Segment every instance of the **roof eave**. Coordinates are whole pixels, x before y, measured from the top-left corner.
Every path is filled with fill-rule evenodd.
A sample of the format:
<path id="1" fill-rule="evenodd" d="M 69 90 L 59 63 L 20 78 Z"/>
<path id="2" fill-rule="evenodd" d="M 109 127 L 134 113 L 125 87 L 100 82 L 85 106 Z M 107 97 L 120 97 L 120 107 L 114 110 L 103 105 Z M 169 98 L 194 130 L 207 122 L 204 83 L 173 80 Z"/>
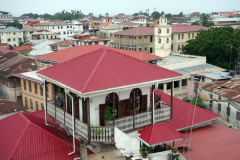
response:
<path id="1" fill-rule="evenodd" d="M 43 79 L 43 81 L 46 80 L 50 82 L 58 85 L 64 88 L 68 89 L 72 92 L 80 96 L 80 97 L 84 97 L 84 98 L 97 96 L 105 94 L 108 94 L 114 92 L 118 92 L 126 90 L 131 90 L 131 89 L 143 87 L 152 85 L 158 83 L 158 84 L 171 82 L 173 81 L 177 81 L 181 80 L 182 76 L 175 77 L 163 79 L 150 81 L 138 83 L 136 84 L 127 85 L 118 87 L 110 88 L 102 90 L 95 91 L 91 92 L 83 93 L 72 88 L 63 84 L 52 79 L 42 75 L 38 73 L 36 73 L 39 77 Z"/>

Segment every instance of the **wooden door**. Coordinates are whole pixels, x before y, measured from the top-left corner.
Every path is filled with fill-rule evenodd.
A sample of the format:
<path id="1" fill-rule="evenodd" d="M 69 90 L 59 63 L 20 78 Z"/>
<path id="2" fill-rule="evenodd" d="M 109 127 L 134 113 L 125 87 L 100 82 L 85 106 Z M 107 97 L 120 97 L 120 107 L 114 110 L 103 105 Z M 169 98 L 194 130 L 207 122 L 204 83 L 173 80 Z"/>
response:
<path id="1" fill-rule="evenodd" d="M 147 95 L 142 95 L 141 102 L 141 112 L 143 112 L 147 111 Z"/>
<path id="2" fill-rule="evenodd" d="M 100 123 L 100 126 L 104 126 L 105 125 L 104 122 L 105 121 L 104 116 L 105 111 L 107 107 L 107 105 L 105 104 L 100 104 L 99 107 Z"/>
<path id="3" fill-rule="evenodd" d="M 82 99 L 82 108 L 83 112 L 82 110 L 83 114 L 83 121 L 84 123 L 88 123 L 88 117 L 87 108 L 88 102 L 88 98 L 84 99 Z"/>

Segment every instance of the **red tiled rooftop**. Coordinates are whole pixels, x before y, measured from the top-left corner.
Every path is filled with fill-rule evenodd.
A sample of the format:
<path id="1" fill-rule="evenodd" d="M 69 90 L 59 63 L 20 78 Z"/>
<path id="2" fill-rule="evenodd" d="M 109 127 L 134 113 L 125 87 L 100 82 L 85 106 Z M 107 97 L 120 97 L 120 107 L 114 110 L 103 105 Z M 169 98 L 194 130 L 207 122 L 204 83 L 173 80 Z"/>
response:
<path id="1" fill-rule="evenodd" d="M 138 25 L 138 23 L 128 22 L 122 22 L 118 24 L 121 25 L 126 25 L 131 26 Z"/>
<path id="2" fill-rule="evenodd" d="M 34 46 L 17 46 L 12 49 L 18 51 L 24 50 L 27 50 L 32 51 L 32 47 Z"/>
<path id="3" fill-rule="evenodd" d="M 195 129 L 192 132 L 191 143 L 190 142 L 189 158 L 191 160 L 239 160 L 240 155 L 239 148 L 240 136 L 240 131 L 231 128 L 218 124 L 212 124 L 214 125 L 206 126 L 201 128 Z M 190 135 L 190 131 L 187 131 L 186 135 L 187 139 L 185 146 L 188 147 Z M 182 148 L 184 146 L 183 142 L 179 141 L 175 142 L 175 146 Z M 181 152 L 182 153 L 186 156 L 187 156 L 187 149 L 185 149 L 185 153 Z"/>
<path id="4" fill-rule="evenodd" d="M 93 51 L 102 48 L 108 48 L 136 58 L 142 60 L 149 60 L 160 59 L 161 57 L 153 55 L 143 52 L 138 51 L 122 50 L 114 48 L 101 45 L 87 45 L 83 46 L 77 46 L 65 49 L 47 54 L 35 57 L 37 59 L 46 60 L 54 62 L 63 62 L 77 57 Z"/>
<path id="5" fill-rule="evenodd" d="M 176 72 L 154 65 L 132 57 L 108 48 L 102 48 L 89 53 L 59 64 L 50 67 L 36 72 L 40 75 L 59 82 L 79 92 L 84 93 L 89 93 L 123 86 L 164 79 L 178 77 L 183 76 Z"/>
<path id="6" fill-rule="evenodd" d="M 0 47 L 0 52 L 4 53 L 5 55 L 5 53 L 14 52 L 16 53 L 18 51 L 13 50 L 5 49 L 7 48 Z"/>

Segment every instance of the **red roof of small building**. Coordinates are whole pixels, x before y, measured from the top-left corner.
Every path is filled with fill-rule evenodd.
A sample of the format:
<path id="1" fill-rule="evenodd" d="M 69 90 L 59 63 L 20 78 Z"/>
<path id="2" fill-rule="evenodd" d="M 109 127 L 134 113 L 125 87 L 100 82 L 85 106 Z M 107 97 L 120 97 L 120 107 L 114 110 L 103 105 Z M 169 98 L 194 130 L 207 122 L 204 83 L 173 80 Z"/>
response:
<path id="1" fill-rule="evenodd" d="M 136 27 L 121 31 L 113 33 L 113 34 L 118 35 L 132 35 L 136 36 L 141 35 L 154 35 L 154 27 L 150 27 L 140 26 L 141 27 Z"/>
<path id="2" fill-rule="evenodd" d="M 187 139 L 186 140 L 185 147 L 190 147 L 189 154 L 189 158 L 187 159 L 194 160 L 238 160 L 240 156 L 239 148 L 239 144 L 240 140 L 239 131 L 219 124 L 212 124 L 214 125 L 207 126 L 200 128 L 192 130 L 192 135 L 191 139 L 190 146 L 188 145 L 191 131 L 187 131 L 186 135 Z M 184 143 L 180 141 L 176 142 L 175 141 L 175 146 L 177 146 L 181 151 L 183 146 L 184 148 Z M 188 155 L 188 149 L 185 149 L 185 152 L 180 152 L 186 156 Z"/>
<path id="3" fill-rule="evenodd" d="M 55 127 L 45 125 L 45 120 L 34 115 L 27 113 L 20 112 L 2 119 L 0 121 L 0 136 L 2 137 L 0 140 L 0 155 L 1 159 L 6 160 L 12 159 L 25 160 L 58 160 L 62 159 L 67 160 L 72 160 L 76 158 L 81 156 L 78 154 L 67 155 L 73 151 L 72 139 Z M 49 122 L 47 123 L 54 125 L 53 123 Z M 75 150 L 79 151 L 79 147 Z"/>
<path id="4" fill-rule="evenodd" d="M 108 48 L 122 53 L 136 58 L 142 60 L 148 60 L 161 59 L 161 57 L 143 52 L 138 51 L 122 50 L 114 48 L 101 45 L 86 45 L 84 46 L 77 46 L 65 49 L 47 54 L 35 57 L 37 59 L 45 60 L 55 62 L 63 62 L 80 56 L 85 54 L 96 50 L 102 48 Z"/>
<path id="5" fill-rule="evenodd" d="M 32 51 L 32 47 L 34 46 L 15 46 L 17 47 L 13 47 L 13 50 L 19 51 L 23 50 L 27 50 Z"/>
<path id="6" fill-rule="evenodd" d="M 181 130 L 189 127 L 213 120 L 221 117 L 221 116 L 217 114 L 199 107 L 196 107 L 196 109 L 194 121 L 193 120 L 194 111 L 195 106 L 189 103 L 174 97 L 173 97 L 172 116 L 172 121 L 170 122 L 168 122 L 168 124 L 177 130 Z M 171 104 L 171 96 L 156 89 L 155 94 L 158 95 L 165 103 L 170 104 Z M 192 120 L 193 122 L 193 125 L 192 124 Z M 189 111 L 190 109 L 190 113 Z M 189 117 L 189 121 L 188 119 Z"/>
<path id="7" fill-rule="evenodd" d="M 137 132 L 140 134 L 139 138 L 150 145 L 159 144 L 169 142 L 176 140 L 184 139 L 185 138 L 184 135 L 183 135 L 175 129 L 169 125 L 165 123 L 160 123 L 156 124 L 153 124 Z"/>
<path id="8" fill-rule="evenodd" d="M 88 93 L 117 87 L 135 84 L 157 80 L 176 77 L 183 76 L 176 72 L 154 65 L 132 57 L 122 53 L 116 51 L 109 48 L 102 48 L 70 60 L 50 67 L 39 71 L 37 73 L 43 76 L 47 77 L 51 79 L 59 82 L 79 92 L 84 93 Z"/>
<path id="9" fill-rule="evenodd" d="M 5 53 L 14 52 L 16 53 L 18 51 L 13 50 L 5 49 L 7 48 L 0 47 L 0 52 L 4 53 L 5 55 Z"/>
<path id="10" fill-rule="evenodd" d="M 205 30 L 211 29 L 209 28 L 211 27 L 207 27 L 195 25 L 180 24 L 175 24 L 173 25 L 172 26 L 172 33 L 185 32 L 195 32 L 202 29 Z"/>

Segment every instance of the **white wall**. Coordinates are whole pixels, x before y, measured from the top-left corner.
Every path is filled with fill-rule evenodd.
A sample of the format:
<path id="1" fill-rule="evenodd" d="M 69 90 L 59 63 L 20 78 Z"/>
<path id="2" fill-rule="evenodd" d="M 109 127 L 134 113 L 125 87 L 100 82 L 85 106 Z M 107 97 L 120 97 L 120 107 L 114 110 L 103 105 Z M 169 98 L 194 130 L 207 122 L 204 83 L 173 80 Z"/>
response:
<path id="1" fill-rule="evenodd" d="M 105 102 L 106 96 L 109 94 L 105 94 L 103 95 L 102 95 L 90 98 L 90 124 L 95 126 L 100 125 L 99 109 L 99 105 L 102 104 L 106 103 Z M 133 90 L 124 90 L 126 91 L 117 92 L 116 94 L 118 95 L 119 99 L 119 101 L 124 100 L 130 98 L 130 92 Z M 146 86 L 148 87 L 144 87 L 140 88 L 142 92 L 142 95 L 146 95 L 147 93 L 148 97 L 147 106 L 149 106 L 150 102 L 150 86 Z"/>
<path id="2" fill-rule="evenodd" d="M 24 41 L 23 38 L 23 32 L 21 31 L 17 32 L 0 32 L 1 36 L 0 34 L 1 38 L 1 43 L 7 43 L 13 46 L 13 47 L 15 46 L 19 46 L 19 41 Z M 10 41 L 7 40 L 9 39 Z"/>

